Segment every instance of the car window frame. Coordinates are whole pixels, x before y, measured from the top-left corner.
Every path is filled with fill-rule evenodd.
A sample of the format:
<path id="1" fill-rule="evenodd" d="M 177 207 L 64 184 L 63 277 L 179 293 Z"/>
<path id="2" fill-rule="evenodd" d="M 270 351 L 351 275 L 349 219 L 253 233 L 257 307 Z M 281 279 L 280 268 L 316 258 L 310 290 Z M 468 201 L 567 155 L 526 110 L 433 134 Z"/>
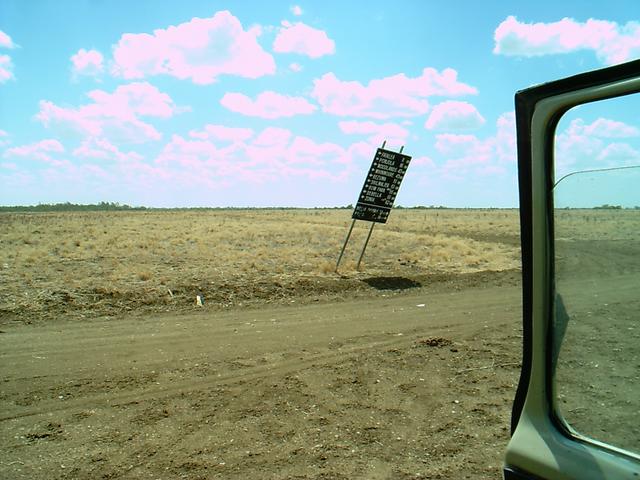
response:
<path id="1" fill-rule="evenodd" d="M 555 295 L 553 199 L 554 173 L 554 140 L 556 127 L 562 115 L 574 106 L 640 92 L 640 60 L 579 75 L 519 91 L 515 95 L 519 178 L 523 289 L 523 342 L 521 374 L 513 404 L 511 428 L 512 437 L 505 459 L 505 478 L 588 478 L 573 475 L 580 464 L 594 466 L 593 478 L 601 478 L 596 470 L 601 469 L 620 473 L 637 472 L 640 467 L 640 456 L 569 432 L 566 423 L 557 416 L 554 406 L 552 368 L 553 337 L 551 329 Z M 539 453 L 527 453 L 522 445 L 528 441 L 538 445 Z M 572 455 L 558 455 L 562 451 L 570 451 Z"/>

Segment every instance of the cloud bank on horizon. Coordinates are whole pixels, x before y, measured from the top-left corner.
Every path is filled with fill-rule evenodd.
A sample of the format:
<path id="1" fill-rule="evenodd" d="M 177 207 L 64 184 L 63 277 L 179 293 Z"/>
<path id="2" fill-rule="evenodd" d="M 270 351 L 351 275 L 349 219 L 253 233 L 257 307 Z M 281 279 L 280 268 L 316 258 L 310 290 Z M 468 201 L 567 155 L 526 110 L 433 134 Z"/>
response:
<path id="1" fill-rule="evenodd" d="M 383 140 L 396 149 L 403 144 L 414 158 L 398 200 L 402 204 L 444 204 L 454 206 L 517 206 L 515 123 L 511 100 L 514 91 L 528 85 L 513 71 L 522 69 L 523 62 L 547 59 L 545 81 L 561 76 L 553 58 L 592 53 L 594 66 L 618 63 L 640 57 L 640 23 L 590 19 L 582 22 L 567 18 L 545 23 L 530 23 L 497 12 L 450 51 L 469 51 L 469 55 L 444 55 L 429 62 L 429 54 L 397 58 L 408 45 L 394 37 L 394 47 L 384 51 L 388 38 L 366 57 L 369 25 L 349 24 L 354 36 L 317 6 L 282 5 L 280 21 L 250 22 L 228 9 L 133 32 L 122 31 L 117 20 L 109 27 L 106 43 L 90 35 L 51 43 L 50 49 L 58 63 L 47 60 L 49 76 L 36 89 L 25 75 L 39 71 L 37 45 L 25 26 L 0 23 L 0 129 L 0 204 L 113 201 L 154 206 L 261 206 L 278 205 L 311 206 L 352 204 L 374 153 Z M 578 155 L 599 151 L 603 163 L 614 156 L 640 159 L 640 130 L 627 120 L 596 115 L 594 119 L 575 118 L 559 136 L 558 147 L 565 153 L 566 165 L 576 164 Z M 368 21 L 384 25 L 384 12 Z M 176 19 L 190 15 L 176 6 Z M 18 97 L 33 98 L 33 104 L 17 101 Z"/>
<path id="2" fill-rule="evenodd" d="M 593 19 L 589 19 L 585 22 L 579 22 L 566 17 L 557 22 L 545 23 L 528 23 L 518 21 L 516 17 L 510 16 L 497 27 L 495 34 L 495 44 L 494 53 L 512 56 L 520 56 L 529 57 L 556 54 L 565 54 L 583 50 L 593 51 L 602 63 L 608 65 L 620 63 L 640 57 L 640 22 L 630 21 L 623 25 L 619 25 L 615 22 Z"/>

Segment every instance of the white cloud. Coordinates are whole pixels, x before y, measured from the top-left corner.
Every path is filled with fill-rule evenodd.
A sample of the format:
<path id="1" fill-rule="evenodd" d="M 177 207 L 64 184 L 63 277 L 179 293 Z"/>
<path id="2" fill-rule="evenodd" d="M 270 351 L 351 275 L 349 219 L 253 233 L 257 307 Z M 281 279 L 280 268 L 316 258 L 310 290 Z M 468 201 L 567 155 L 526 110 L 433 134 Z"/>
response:
<path id="1" fill-rule="evenodd" d="M 309 26 L 301 22 L 293 23 L 283 21 L 273 44 L 273 51 L 280 53 L 295 53 L 305 55 L 311 58 L 317 58 L 335 53 L 335 42 L 327 36 L 326 32 Z"/>
<path id="2" fill-rule="evenodd" d="M 142 155 L 132 151 L 125 153 L 106 139 L 91 137 L 83 140 L 82 144 L 73 151 L 73 155 L 78 158 L 108 160 L 113 160 L 121 162 L 135 162 L 143 160 Z"/>
<path id="3" fill-rule="evenodd" d="M 14 68 L 11 57 L 3 54 L 4 55 L 0 55 L 0 84 L 5 83 L 6 81 L 16 78 L 14 77 L 13 68 Z M 4 32 L 0 30 L 0 48 L 4 48 L 11 49 L 16 47 L 15 43 L 12 40 L 9 35 Z"/>
<path id="4" fill-rule="evenodd" d="M 276 127 L 266 127 L 253 141 L 253 145 L 264 146 L 287 145 L 293 136 L 293 133 L 287 129 Z"/>
<path id="5" fill-rule="evenodd" d="M 66 152 L 64 147 L 57 139 L 46 139 L 35 143 L 11 148 L 5 151 L 3 155 L 5 158 L 18 157 L 38 160 L 49 163 L 55 162 L 52 155 Z"/>
<path id="6" fill-rule="evenodd" d="M 230 92 L 225 94 L 219 102 L 227 109 L 244 115 L 272 119 L 284 117 L 291 117 L 297 115 L 307 115 L 312 113 L 318 108 L 302 97 L 295 97 L 284 95 L 271 91 L 266 91 L 259 94 L 254 100 L 243 94 Z"/>
<path id="7" fill-rule="evenodd" d="M 189 132 L 190 137 L 204 140 L 209 139 L 224 142 L 242 142 L 247 140 L 253 136 L 253 130 L 249 128 L 244 128 L 230 127 L 219 125 L 207 124 L 202 131 L 193 130 Z"/>
<path id="8" fill-rule="evenodd" d="M 601 150 L 597 157 L 597 161 L 602 163 L 607 166 L 615 167 L 619 166 L 632 165 L 640 163 L 640 151 L 627 143 L 611 143 Z"/>
<path id="9" fill-rule="evenodd" d="M 498 159 L 502 162 L 509 163 L 515 163 L 517 160 L 516 133 L 515 112 L 508 112 L 501 114 L 497 121 L 496 146 L 496 151 Z"/>
<path id="10" fill-rule="evenodd" d="M 495 135 L 482 139 L 470 134 L 458 134 L 446 133 L 436 135 L 436 149 L 445 161 L 440 172 L 446 176 L 460 177 L 469 174 L 488 175 L 505 174 L 509 165 L 516 163 L 515 118 L 514 112 L 508 112 L 500 115 L 496 122 L 496 131 Z"/>
<path id="11" fill-rule="evenodd" d="M 167 94 L 146 82 L 119 85 L 113 93 L 97 90 L 90 91 L 87 95 L 93 102 L 76 108 L 60 107 L 49 101 L 44 100 L 40 102 L 40 111 L 34 117 L 47 127 L 57 128 L 62 134 L 75 133 L 85 137 L 96 137 L 105 138 L 113 142 L 141 143 L 160 139 L 162 135 L 154 126 L 144 121 L 139 117 L 168 118 L 181 111 Z"/>
<path id="12" fill-rule="evenodd" d="M 0 48 L 6 48 L 10 49 L 15 47 L 15 45 L 9 35 L 4 32 L 0 30 Z"/>
<path id="13" fill-rule="evenodd" d="M 408 77 L 403 73 L 379 79 L 373 79 L 366 86 L 357 81 L 342 81 L 332 73 L 328 73 L 315 80 L 311 96 L 319 102 L 324 112 L 339 116 L 366 117 L 381 119 L 396 117 L 409 117 L 427 114 L 429 107 L 428 96 L 458 96 L 476 94 L 476 89 L 457 80 L 457 72 L 452 69 L 445 69 L 441 73 L 432 68 L 425 68 L 418 77 Z"/>
<path id="14" fill-rule="evenodd" d="M 625 165 L 640 161 L 640 156 L 637 148 L 627 143 L 611 141 L 615 139 L 630 139 L 640 137 L 640 128 L 618 121 L 601 117 L 588 124 L 583 118 L 574 118 L 565 129 L 556 135 L 555 149 L 556 169 L 562 174 L 577 170 Z"/>
<path id="15" fill-rule="evenodd" d="M 640 136 L 640 129 L 634 126 L 626 124 L 622 122 L 600 117 L 592 123 L 588 125 L 585 124 L 584 120 L 579 118 L 572 121 L 569 127 L 569 132 L 574 135 L 594 136 L 604 138 L 623 138 L 636 137 Z"/>
<path id="16" fill-rule="evenodd" d="M 103 73 L 104 69 L 104 59 L 102 54 L 96 50 L 89 50 L 81 49 L 71 57 L 72 67 L 72 72 L 74 76 L 97 76 Z"/>
<path id="17" fill-rule="evenodd" d="M 439 104 L 434 107 L 425 124 L 425 128 L 432 130 L 448 131 L 465 130 L 472 130 L 481 127 L 485 122 L 485 120 L 473 105 L 467 102 L 457 101 L 446 101 Z"/>
<path id="18" fill-rule="evenodd" d="M 0 84 L 14 78 L 13 69 L 13 65 L 11 59 L 8 55 L 0 55 Z"/>
<path id="19" fill-rule="evenodd" d="M 294 5 L 290 7 L 290 9 L 291 13 L 296 16 L 300 16 L 304 13 L 303 12 L 302 8 L 298 5 Z"/>
<path id="20" fill-rule="evenodd" d="M 261 47 L 257 40 L 263 31 L 258 25 L 245 31 L 239 20 L 228 11 L 220 11 L 210 18 L 193 18 L 188 22 L 155 30 L 152 34 L 144 33 L 137 34 L 127 33 L 123 35 L 113 49 L 114 62 L 113 73 L 127 79 L 135 79 L 156 75 L 168 75 L 181 79 L 188 79 L 197 84 L 212 84 L 221 75 L 234 75 L 252 79 L 275 73 L 275 62 L 272 56 Z"/>
<path id="21" fill-rule="evenodd" d="M 598 59 L 605 64 L 614 64 L 640 57 L 640 22 L 631 21 L 623 25 L 610 21 L 590 19 L 585 22 L 579 22 L 570 18 L 564 18 L 560 21 L 548 23 L 527 23 L 518 21 L 515 16 L 510 16 L 497 27 L 494 33 L 495 45 L 493 52 L 497 54 L 528 57 L 555 54 L 569 53 L 581 50 L 589 50 L 594 51 Z"/>
<path id="22" fill-rule="evenodd" d="M 354 171 L 355 158 L 361 159 L 362 144 L 358 143 L 346 148 L 333 143 L 319 143 L 312 139 L 295 135 L 288 129 L 276 127 L 268 127 L 256 134 L 239 139 L 240 129 L 218 126 L 207 126 L 197 134 L 196 140 L 184 138 L 175 134 L 155 161 L 157 168 L 161 169 L 164 176 L 182 182 L 182 177 L 188 176 L 197 178 L 199 182 L 208 182 L 212 185 L 216 183 L 224 182 L 228 185 L 261 183 L 286 177 L 306 177 L 314 179 L 320 178 L 335 181 L 343 180 Z M 206 138 L 199 134 L 207 131 L 216 132 L 228 138 L 233 136 L 237 140 L 224 146 L 214 144 L 211 137 Z M 364 145 L 365 155 L 370 155 L 372 149 Z"/>
<path id="23" fill-rule="evenodd" d="M 0 147 L 4 147 L 10 144 L 9 133 L 5 131 L 0 129 Z"/>

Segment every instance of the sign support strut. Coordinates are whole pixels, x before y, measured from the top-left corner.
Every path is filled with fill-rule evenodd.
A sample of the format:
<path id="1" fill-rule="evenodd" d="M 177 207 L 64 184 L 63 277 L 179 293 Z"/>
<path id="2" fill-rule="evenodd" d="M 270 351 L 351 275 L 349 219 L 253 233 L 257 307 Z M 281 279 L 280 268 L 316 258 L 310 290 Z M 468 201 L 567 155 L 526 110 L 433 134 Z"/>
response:
<path id="1" fill-rule="evenodd" d="M 371 226 L 361 252 L 356 268 L 359 272 L 360 268 L 361 262 L 368 244 L 374 228 L 375 224 L 375 222 L 371 222 Z"/>
<path id="2" fill-rule="evenodd" d="M 357 219 L 353 219 L 352 223 L 347 235 L 343 246 L 336 264 L 335 271 L 335 273 L 339 273 L 338 272 L 339 265 L 343 256 L 345 249 L 350 237 Z"/>

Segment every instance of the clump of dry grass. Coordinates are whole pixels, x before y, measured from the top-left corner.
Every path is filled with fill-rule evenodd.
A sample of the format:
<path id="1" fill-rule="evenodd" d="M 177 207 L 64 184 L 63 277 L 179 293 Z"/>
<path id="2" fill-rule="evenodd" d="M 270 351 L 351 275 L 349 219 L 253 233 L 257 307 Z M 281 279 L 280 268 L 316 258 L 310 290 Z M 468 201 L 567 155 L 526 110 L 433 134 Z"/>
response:
<path id="1" fill-rule="evenodd" d="M 324 274 L 333 273 L 335 270 L 335 263 L 333 263 L 329 261 L 319 261 L 317 265 L 317 271 L 320 273 Z"/>
<path id="2" fill-rule="evenodd" d="M 147 281 L 151 279 L 152 277 L 152 273 L 148 271 L 140 271 L 142 272 L 138 272 L 138 278 L 142 281 Z"/>

